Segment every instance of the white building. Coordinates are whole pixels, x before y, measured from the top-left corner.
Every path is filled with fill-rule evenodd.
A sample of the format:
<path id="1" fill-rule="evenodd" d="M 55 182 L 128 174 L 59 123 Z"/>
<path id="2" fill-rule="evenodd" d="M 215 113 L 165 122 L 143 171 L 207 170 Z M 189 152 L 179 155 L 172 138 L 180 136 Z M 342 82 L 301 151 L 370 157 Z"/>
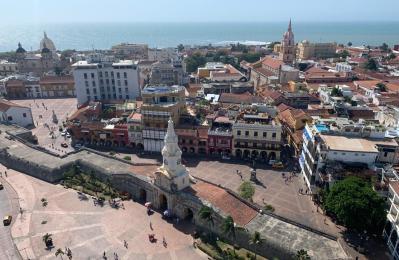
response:
<path id="1" fill-rule="evenodd" d="M 335 70 L 338 72 L 351 72 L 352 70 L 352 66 L 346 63 L 336 63 Z"/>
<path id="2" fill-rule="evenodd" d="M 148 60 L 153 61 L 163 61 L 178 60 L 178 53 L 176 48 L 159 48 L 161 49 L 155 48 L 151 48 L 153 49 L 148 49 Z"/>
<path id="3" fill-rule="evenodd" d="M 398 145 L 394 139 L 384 139 L 386 128 L 356 123 L 344 118 L 336 118 L 327 120 L 319 120 L 305 126 L 303 133 L 303 141 L 302 152 L 299 161 L 302 173 L 305 179 L 307 186 L 311 189 L 318 184 L 325 183 L 332 183 L 335 177 L 326 172 L 326 167 L 335 163 L 347 165 L 361 165 L 366 166 L 370 169 L 374 169 L 375 163 L 397 163 L 398 159 Z"/>
<path id="4" fill-rule="evenodd" d="M 399 224 L 399 181 L 395 180 L 389 182 L 389 196 L 388 194 L 389 210 L 387 216 L 387 222 L 384 229 L 383 234 L 384 237 L 387 242 L 388 247 L 394 260 L 399 260 L 399 238 L 398 240 Z"/>
<path id="5" fill-rule="evenodd" d="M 123 60 L 114 62 L 89 60 L 90 61 L 79 61 L 72 65 L 76 91 L 77 100 L 79 105 L 92 100 L 122 100 L 135 99 L 140 96 L 139 75 L 137 65 L 137 63 L 130 60 Z"/>
<path id="6" fill-rule="evenodd" d="M 18 73 L 18 64 L 15 62 L 11 62 L 4 60 L 0 60 L 0 76 L 7 76 L 12 75 Z"/>
<path id="7" fill-rule="evenodd" d="M 116 55 L 123 55 L 136 60 L 137 59 L 145 60 L 148 59 L 148 45 L 146 44 L 140 44 L 126 43 L 122 43 L 117 45 L 112 46 L 112 50 L 115 54 Z"/>
<path id="8" fill-rule="evenodd" d="M 9 123 L 18 125 L 22 127 L 26 127 L 33 126 L 34 124 L 32 115 L 31 108 L 23 106 L 16 104 L 4 99 L 0 99 L 0 122 L 5 123 Z"/>

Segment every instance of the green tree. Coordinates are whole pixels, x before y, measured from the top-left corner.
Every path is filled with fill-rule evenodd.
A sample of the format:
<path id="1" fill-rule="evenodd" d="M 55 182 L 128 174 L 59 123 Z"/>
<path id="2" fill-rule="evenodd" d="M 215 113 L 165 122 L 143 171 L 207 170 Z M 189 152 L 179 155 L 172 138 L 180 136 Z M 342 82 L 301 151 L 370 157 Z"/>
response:
<path id="1" fill-rule="evenodd" d="M 64 251 L 60 248 L 58 248 L 55 253 L 55 255 L 57 258 L 60 254 L 61 259 L 63 259 L 62 255 L 63 256 L 64 255 Z"/>
<path id="2" fill-rule="evenodd" d="M 295 258 L 297 260 L 309 260 L 311 259 L 306 250 L 302 249 L 298 251 L 297 252 Z"/>
<path id="3" fill-rule="evenodd" d="M 351 176 L 337 182 L 329 191 L 324 202 L 324 206 L 328 214 L 335 216 L 337 220 L 348 228 L 363 232 L 365 230 L 373 233 L 380 234 L 383 226 L 386 220 L 386 205 L 383 199 L 372 189 L 370 184 L 357 177 Z"/>
<path id="4" fill-rule="evenodd" d="M 255 192 L 255 189 L 253 185 L 248 181 L 244 181 L 239 187 L 239 193 L 242 198 L 252 201 L 252 198 Z"/>
<path id="5" fill-rule="evenodd" d="M 388 90 L 386 85 L 380 82 L 381 83 L 377 83 L 376 86 L 376 88 L 381 92 L 387 92 L 387 90 Z"/>
<path id="6" fill-rule="evenodd" d="M 200 218 L 201 219 L 206 222 L 209 227 L 210 230 L 209 235 L 210 237 L 208 238 L 211 238 L 211 233 L 212 235 L 211 228 L 214 224 L 214 212 L 212 208 L 207 206 L 202 206 L 198 213 L 198 214 Z"/>
<path id="7" fill-rule="evenodd" d="M 393 53 L 392 53 L 386 58 L 389 60 L 395 59 L 397 56 Z"/>
<path id="8" fill-rule="evenodd" d="M 378 69 L 378 65 L 376 61 L 374 60 L 375 59 L 369 58 L 367 62 L 364 64 L 364 68 L 368 70 L 376 71 Z"/>
<path id="9" fill-rule="evenodd" d="M 253 244 L 256 250 L 257 250 L 260 245 L 262 244 L 263 240 L 260 233 L 257 231 L 255 231 L 253 235 L 251 237 L 249 241 L 249 242 L 252 246 Z M 255 253 L 255 260 L 256 258 L 256 251 Z"/>
<path id="10" fill-rule="evenodd" d="M 192 72 L 196 72 L 199 66 L 204 66 L 206 62 L 206 58 L 202 55 L 199 53 L 194 53 L 193 55 L 185 59 L 186 66 L 187 72 L 191 73 Z"/>
<path id="11" fill-rule="evenodd" d="M 343 95 L 342 91 L 338 88 L 336 87 L 335 87 L 331 90 L 331 94 L 329 94 L 333 97 L 342 97 Z"/>
<path id="12" fill-rule="evenodd" d="M 181 52 L 184 50 L 184 45 L 183 44 L 179 44 L 177 47 L 178 51 Z"/>
<path id="13" fill-rule="evenodd" d="M 350 47 L 353 45 L 352 42 L 348 42 L 347 45 Z"/>
<path id="14" fill-rule="evenodd" d="M 229 214 L 224 220 L 222 224 L 222 230 L 224 234 L 230 237 L 230 236 L 234 238 L 235 238 L 235 224 L 232 217 Z"/>
<path id="15" fill-rule="evenodd" d="M 384 52 L 388 52 L 389 50 L 389 46 L 385 43 L 383 43 L 379 48 Z"/>

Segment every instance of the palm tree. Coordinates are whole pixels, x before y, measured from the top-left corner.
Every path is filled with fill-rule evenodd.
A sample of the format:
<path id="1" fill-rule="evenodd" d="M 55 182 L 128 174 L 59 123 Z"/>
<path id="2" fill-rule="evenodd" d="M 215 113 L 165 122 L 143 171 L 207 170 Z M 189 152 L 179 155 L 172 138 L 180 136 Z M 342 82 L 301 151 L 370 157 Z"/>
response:
<path id="1" fill-rule="evenodd" d="M 231 237 L 235 238 L 235 224 L 232 217 L 231 216 L 227 216 L 224 220 L 224 221 L 222 225 L 222 230 L 224 234 L 228 236 L 233 236 Z"/>
<path id="2" fill-rule="evenodd" d="M 211 226 L 215 225 L 214 224 L 214 216 L 213 218 L 214 212 L 212 208 L 207 206 L 203 206 L 199 211 L 198 214 L 200 218 L 206 222 L 209 226 L 209 231 L 210 237 L 211 239 L 211 234 L 212 234 L 211 230 Z"/>
<path id="3" fill-rule="evenodd" d="M 258 231 L 255 231 L 250 240 L 249 243 L 255 246 L 255 248 L 256 250 L 258 246 L 262 244 L 262 240 L 261 235 Z M 256 251 L 255 253 L 255 259 L 256 257 Z"/>
<path id="4" fill-rule="evenodd" d="M 298 251 L 297 252 L 295 258 L 295 259 L 300 260 L 309 260 L 311 259 L 306 250 L 302 249 Z"/>
<path id="5" fill-rule="evenodd" d="M 64 255 L 64 253 L 62 249 L 60 248 L 59 247 L 55 253 L 55 255 L 57 258 L 59 254 L 61 257 L 61 259 L 63 259 L 62 255 Z"/>
<path id="6" fill-rule="evenodd" d="M 52 234 L 46 233 L 42 238 L 42 239 L 48 249 L 50 247 L 53 245 L 52 238 Z"/>

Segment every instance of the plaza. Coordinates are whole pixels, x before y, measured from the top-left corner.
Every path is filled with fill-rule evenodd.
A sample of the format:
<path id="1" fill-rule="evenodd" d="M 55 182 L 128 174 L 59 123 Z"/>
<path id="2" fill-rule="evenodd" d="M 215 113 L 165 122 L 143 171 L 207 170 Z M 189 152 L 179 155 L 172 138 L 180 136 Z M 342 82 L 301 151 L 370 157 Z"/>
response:
<path id="1" fill-rule="evenodd" d="M 115 252 L 121 259 L 206 259 L 206 255 L 193 247 L 193 240 L 190 234 L 193 230 L 193 226 L 187 222 L 168 222 L 162 219 L 160 214 L 156 212 L 152 216 L 147 215 L 146 208 L 142 204 L 131 201 L 123 202 L 124 208 L 114 209 L 106 203 L 103 207 L 95 206 L 91 197 L 81 200 L 76 190 L 62 188 L 63 186 L 50 184 L 12 170 L 8 170 L 8 175 L 6 179 L 15 189 L 18 194 L 20 206 L 23 210 L 23 214 L 18 214 L 12 227 L 12 233 L 14 240 L 24 259 L 56 259 L 55 252 L 58 248 L 70 248 L 73 254 L 73 259 L 100 259 L 105 251 L 107 258 L 112 260 Z M 41 237 L 47 233 L 52 234 L 54 246 L 51 250 L 46 249 Z M 151 244 L 148 239 L 148 233 L 154 233 L 158 241 Z M 46 207 L 42 207 L 41 198 L 46 198 L 49 203 Z M 163 247 L 162 240 L 164 236 L 168 247 Z M 124 247 L 124 240 L 128 246 Z M 153 229 L 150 229 L 150 221 Z M 5 168 L 1 167 L 3 173 Z"/>

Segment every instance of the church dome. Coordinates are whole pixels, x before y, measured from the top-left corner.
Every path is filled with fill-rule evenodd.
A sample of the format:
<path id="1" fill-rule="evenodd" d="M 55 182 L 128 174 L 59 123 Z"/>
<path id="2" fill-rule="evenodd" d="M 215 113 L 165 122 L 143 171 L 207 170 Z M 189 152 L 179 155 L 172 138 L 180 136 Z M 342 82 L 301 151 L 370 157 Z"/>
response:
<path id="1" fill-rule="evenodd" d="M 22 47 L 21 43 L 18 43 L 18 47 L 16 51 L 16 53 L 25 53 L 26 52 L 24 48 Z"/>
<path id="2" fill-rule="evenodd" d="M 46 32 L 44 32 L 44 36 L 40 43 L 40 49 L 43 50 L 44 48 L 48 48 L 51 52 L 55 52 L 56 50 L 56 48 L 53 42 L 49 37 L 48 39 Z"/>
<path id="3" fill-rule="evenodd" d="M 45 43 L 44 44 L 44 45 L 41 51 L 42 54 L 46 54 L 51 52 L 49 48 L 48 49 Z"/>

